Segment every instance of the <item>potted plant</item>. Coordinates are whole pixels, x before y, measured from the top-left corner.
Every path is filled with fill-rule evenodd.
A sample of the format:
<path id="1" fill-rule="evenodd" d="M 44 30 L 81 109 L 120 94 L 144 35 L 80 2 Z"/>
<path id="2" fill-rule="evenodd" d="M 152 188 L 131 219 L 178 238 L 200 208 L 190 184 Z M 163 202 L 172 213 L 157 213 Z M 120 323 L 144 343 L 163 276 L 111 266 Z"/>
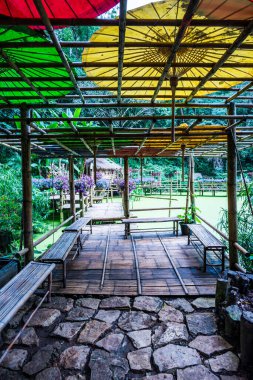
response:
<path id="1" fill-rule="evenodd" d="M 187 226 L 187 224 L 192 224 L 200 221 L 196 216 L 196 211 L 200 211 L 199 209 L 194 206 L 193 208 L 192 206 L 188 208 L 184 208 L 184 213 L 180 215 L 177 217 L 183 220 L 180 222 L 179 222 L 181 229 L 182 235 L 187 235 L 189 234 L 189 230 Z"/>

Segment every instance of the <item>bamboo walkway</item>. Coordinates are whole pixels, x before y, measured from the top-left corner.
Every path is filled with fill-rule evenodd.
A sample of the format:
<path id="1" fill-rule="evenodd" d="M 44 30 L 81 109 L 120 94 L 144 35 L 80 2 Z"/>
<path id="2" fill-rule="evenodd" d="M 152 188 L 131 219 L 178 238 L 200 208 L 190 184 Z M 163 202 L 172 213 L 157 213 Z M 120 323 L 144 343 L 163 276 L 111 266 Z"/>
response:
<path id="1" fill-rule="evenodd" d="M 93 204 L 93 206 L 89 208 L 85 216 L 90 217 L 95 221 L 109 221 L 120 220 L 124 217 L 124 213 L 123 209 L 122 204 L 121 202 L 109 202 L 107 203 L 101 203 Z"/>
<path id="2" fill-rule="evenodd" d="M 73 261 L 69 260 L 67 267 L 67 287 L 63 290 L 61 281 L 62 277 L 61 268 L 57 268 L 54 278 L 53 287 L 53 292 L 58 294 L 121 295 L 170 295 L 174 296 L 189 295 L 214 295 L 217 275 L 210 266 L 205 274 L 201 269 L 202 261 L 193 247 L 187 245 L 187 237 L 183 236 L 176 237 L 167 233 L 133 233 L 131 238 L 124 240 L 124 226 L 120 224 L 94 225 L 92 235 L 83 236 L 84 246 L 79 256 Z"/>

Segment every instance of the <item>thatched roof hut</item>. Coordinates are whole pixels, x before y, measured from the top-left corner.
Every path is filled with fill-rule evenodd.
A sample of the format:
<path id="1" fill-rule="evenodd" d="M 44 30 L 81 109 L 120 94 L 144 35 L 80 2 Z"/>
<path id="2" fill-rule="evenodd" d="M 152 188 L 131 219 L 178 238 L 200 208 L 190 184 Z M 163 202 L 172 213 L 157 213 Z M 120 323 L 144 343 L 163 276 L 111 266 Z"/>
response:
<path id="1" fill-rule="evenodd" d="M 104 178 L 112 179 L 114 178 L 122 175 L 123 170 L 122 166 L 119 165 L 112 161 L 112 160 L 104 158 L 97 158 L 96 160 L 97 172 L 102 174 Z M 92 175 L 94 163 L 94 159 L 93 158 L 89 158 L 88 160 L 87 158 L 85 165 L 87 174 Z"/>

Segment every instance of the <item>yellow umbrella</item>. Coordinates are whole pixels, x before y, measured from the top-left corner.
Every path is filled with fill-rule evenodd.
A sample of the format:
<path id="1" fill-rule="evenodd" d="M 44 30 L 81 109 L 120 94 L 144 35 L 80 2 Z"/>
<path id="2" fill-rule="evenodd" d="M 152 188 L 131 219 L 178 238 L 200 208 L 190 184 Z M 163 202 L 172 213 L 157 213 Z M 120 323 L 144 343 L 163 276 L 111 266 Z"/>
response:
<path id="1" fill-rule="evenodd" d="M 176 97 L 185 99 L 190 95 L 201 79 L 207 75 L 211 68 L 224 54 L 229 46 L 233 43 L 243 30 L 243 28 L 214 26 L 190 26 L 186 31 L 180 47 L 177 52 L 171 68 L 169 69 L 158 95 L 158 99 L 170 100 L 172 95 L 170 77 L 178 77 Z M 178 27 L 173 26 L 160 26 L 127 26 L 125 37 L 124 62 L 122 90 L 121 95 L 136 98 L 146 96 L 152 98 L 154 92 L 169 56 L 178 31 Z M 83 51 L 82 62 L 104 64 L 104 67 L 86 67 L 85 72 L 92 78 L 96 77 L 95 83 L 100 87 L 111 90 L 116 94 L 118 70 L 116 64 L 118 60 L 118 46 L 117 48 L 119 30 L 117 26 L 106 26 L 95 32 L 91 38 L 91 42 L 102 43 L 108 43 L 109 47 L 102 48 L 91 47 Z M 234 86 L 245 78 L 250 78 L 253 74 L 253 69 L 245 66 L 252 61 L 253 55 L 251 50 L 247 47 L 243 49 L 237 49 L 204 85 L 198 91 L 196 95 L 200 96 Z M 221 19 L 247 20 L 253 17 L 253 3 L 248 0 L 227 0 L 202 0 L 192 20 Z M 152 19 L 183 20 L 189 1 L 168 0 L 148 4 L 142 7 L 127 12 L 127 19 Z M 253 36 L 249 35 L 244 41 L 247 45 L 253 42 Z M 218 47 L 207 47 L 209 43 L 221 45 Z M 150 43 L 150 46 L 140 47 L 141 43 Z M 103 77 L 112 77 L 111 81 L 103 80 Z M 108 67 L 108 63 L 115 64 L 115 67 Z M 232 8 L 226 6 L 226 2 L 232 4 Z M 133 67 L 134 62 L 139 67 Z M 193 66 L 187 67 L 192 62 Z"/>

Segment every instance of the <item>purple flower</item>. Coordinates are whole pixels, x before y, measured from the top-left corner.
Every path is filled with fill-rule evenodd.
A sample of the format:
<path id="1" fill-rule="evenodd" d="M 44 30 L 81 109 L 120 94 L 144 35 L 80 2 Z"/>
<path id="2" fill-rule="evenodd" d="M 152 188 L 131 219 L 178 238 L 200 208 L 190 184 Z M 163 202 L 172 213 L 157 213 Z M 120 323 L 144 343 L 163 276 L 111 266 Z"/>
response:
<path id="1" fill-rule="evenodd" d="M 87 194 L 87 190 L 91 189 L 94 185 L 94 181 L 93 180 L 90 176 L 84 175 L 82 177 L 77 180 L 75 180 L 75 191 L 81 193 L 82 193 L 85 195 Z"/>
<path id="2" fill-rule="evenodd" d="M 124 191 L 125 187 L 125 183 L 124 179 L 115 179 L 113 183 L 118 186 L 119 190 Z M 129 182 L 129 193 L 130 193 L 136 188 L 136 184 L 135 181 L 130 179 Z"/>
<path id="3" fill-rule="evenodd" d="M 56 176 L 58 177 L 54 177 L 53 181 L 54 187 L 56 190 L 69 190 L 69 180 L 68 176 Z"/>

